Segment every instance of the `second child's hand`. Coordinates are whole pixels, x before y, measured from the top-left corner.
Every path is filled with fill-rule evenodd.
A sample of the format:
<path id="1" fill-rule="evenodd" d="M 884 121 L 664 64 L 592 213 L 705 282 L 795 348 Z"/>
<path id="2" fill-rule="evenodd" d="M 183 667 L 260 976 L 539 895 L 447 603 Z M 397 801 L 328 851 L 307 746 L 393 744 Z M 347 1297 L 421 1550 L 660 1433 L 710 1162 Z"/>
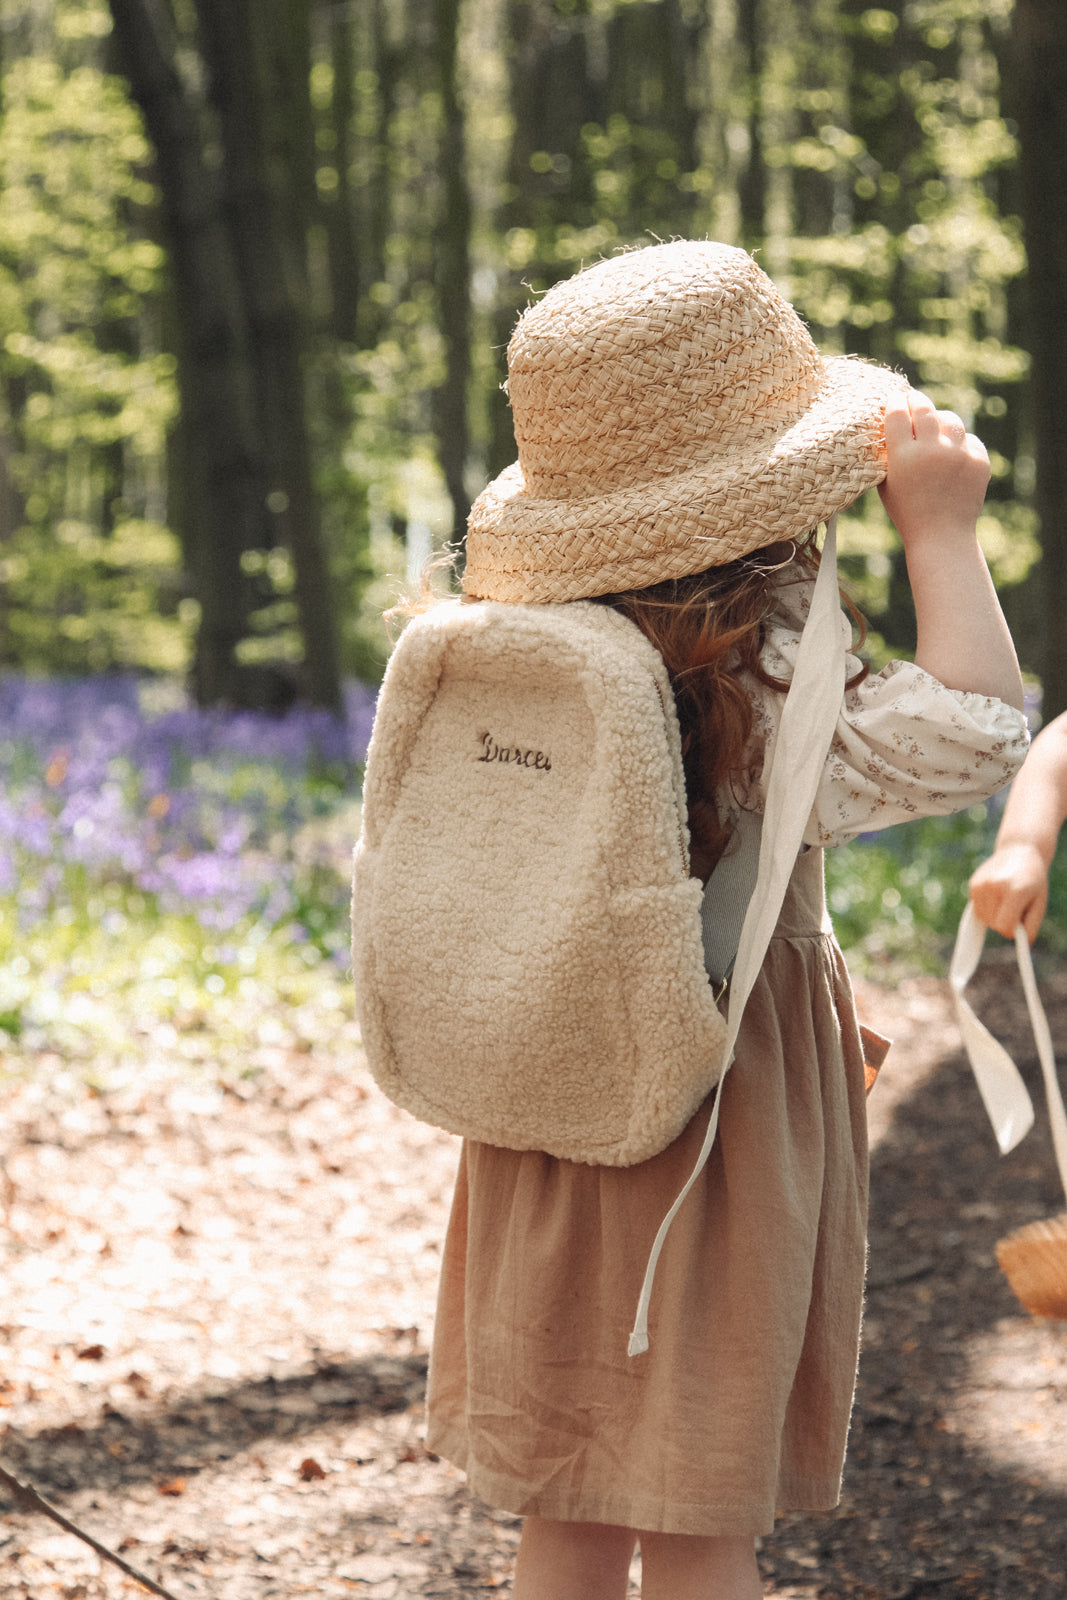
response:
<path id="1" fill-rule="evenodd" d="M 1005 938 L 1012 939 L 1016 927 L 1021 923 L 1031 944 L 1035 940 L 1046 911 L 1048 900 L 1048 877 L 1046 864 L 1036 846 L 1026 841 L 997 847 L 993 854 L 977 869 L 970 880 L 969 895 L 979 920 Z"/>
<path id="2" fill-rule="evenodd" d="M 982 922 L 1009 939 L 1020 921 L 1032 943 L 1036 937 L 1047 908 L 1049 893 L 1048 875 L 1056 853 L 1058 838 L 1067 816 L 1067 713 L 1063 713 L 1042 728 L 1010 790 L 992 856 L 981 864 L 970 880 L 970 896 L 976 914 Z"/>

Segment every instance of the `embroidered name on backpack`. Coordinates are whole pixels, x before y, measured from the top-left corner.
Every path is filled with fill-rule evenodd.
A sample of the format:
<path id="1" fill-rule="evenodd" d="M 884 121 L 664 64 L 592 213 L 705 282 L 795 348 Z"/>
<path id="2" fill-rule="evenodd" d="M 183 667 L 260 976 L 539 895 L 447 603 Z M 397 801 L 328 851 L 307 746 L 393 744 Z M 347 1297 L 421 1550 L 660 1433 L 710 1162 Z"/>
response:
<path id="1" fill-rule="evenodd" d="M 480 762 L 496 762 L 514 764 L 536 770 L 551 771 L 551 761 L 549 755 L 539 750 L 527 749 L 514 745 L 500 745 L 488 731 L 481 734 L 479 740 L 482 752 L 475 758 Z"/>

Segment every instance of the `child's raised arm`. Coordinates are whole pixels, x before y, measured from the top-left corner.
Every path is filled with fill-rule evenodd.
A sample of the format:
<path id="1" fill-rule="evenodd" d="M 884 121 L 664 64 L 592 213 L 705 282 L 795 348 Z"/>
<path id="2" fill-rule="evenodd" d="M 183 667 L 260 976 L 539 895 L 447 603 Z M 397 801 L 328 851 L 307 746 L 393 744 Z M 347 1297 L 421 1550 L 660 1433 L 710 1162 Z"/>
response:
<path id="1" fill-rule="evenodd" d="M 1039 732 L 1012 787 L 992 855 L 979 867 L 970 880 L 970 896 L 978 919 L 1007 938 L 1021 921 L 1032 943 L 1045 913 L 1048 896 L 1048 875 L 1062 824 L 1067 816 L 1067 712 Z"/>
<path id="2" fill-rule="evenodd" d="M 929 397 L 913 389 L 889 402 L 885 418 L 887 476 L 879 491 L 904 545 L 917 622 L 916 662 L 947 687 L 996 697 L 1021 710 L 1023 705 L 1022 684 L 1014 648 L 975 531 L 989 476 L 989 461 L 984 447 L 955 414 L 937 411 Z"/>

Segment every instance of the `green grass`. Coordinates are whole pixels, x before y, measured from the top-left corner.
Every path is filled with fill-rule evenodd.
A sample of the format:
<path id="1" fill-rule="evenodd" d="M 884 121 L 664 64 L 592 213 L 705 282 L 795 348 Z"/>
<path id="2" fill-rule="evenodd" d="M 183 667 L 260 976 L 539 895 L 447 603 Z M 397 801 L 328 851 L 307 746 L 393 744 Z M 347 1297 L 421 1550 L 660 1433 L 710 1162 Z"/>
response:
<path id="1" fill-rule="evenodd" d="M 826 853 L 827 897 L 837 936 L 854 971 L 873 977 L 884 976 L 891 967 L 895 972 L 944 972 L 966 898 L 969 877 L 993 849 L 999 815 L 980 804 L 954 816 L 908 823 Z M 1059 851 L 1050 876 L 1050 907 L 1039 939 L 1039 950 L 1058 959 L 1067 953 L 1067 846 Z"/>
<path id="2" fill-rule="evenodd" d="M 266 929 L 252 919 L 220 936 L 187 914 L 161 913 L 144 896 L 98 896 L 91 916 L 64 907 L 26 932 L 16 932 L 10 915 L 0 914 L 0 1078 L 64 1068 L 102 1092 L 137 1078 L 205 1070 L 235 1077 L 245 1076 L 249 1041 L 261 1038 L 268 1024 L 283 1022 L 290 1045 L 329 1043 L 339 1022 L 350 1021 L 355 1004 L 348 972 L 312 939 L 293 939 L 293 926 Z"/>

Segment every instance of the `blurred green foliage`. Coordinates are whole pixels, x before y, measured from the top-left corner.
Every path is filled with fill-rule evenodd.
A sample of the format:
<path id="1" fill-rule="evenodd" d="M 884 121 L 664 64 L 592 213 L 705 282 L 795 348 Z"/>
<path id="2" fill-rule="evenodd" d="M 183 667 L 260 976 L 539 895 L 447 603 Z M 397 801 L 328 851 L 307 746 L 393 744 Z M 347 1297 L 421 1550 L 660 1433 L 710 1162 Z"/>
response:
<path id="1" fill-rule="evenodd" d="M 918 971 L 943 972 L 966 900 L 969 877 L 992 851 L 999 819 L 998 807 L 978 805 L 949 818 L 923 818 L 826 852 L 827 899 L 837 936 L 853 970 L 872 977 L 894 972 Z M 1067 953 L 1067 839 L 1057 853 L 1051 870 L 1049 908 L 1039 937 L 1038 952 L 1059 960 Z"/>
<path id="2" fill-rule="evenodd" d="M 856 970 L 872 975 L 893 965 L 903 970 L 941 970 L 965 904 L 969 876 L 992 849 L 998 819 L 984 806 L 977 806 L 951 817 L 921 819 L 826 852 L 827 900 L 838 938 Z"/>
<path id="3" fill-rule="evenodd" d="M 1025 265 L 1016 210 L 1014 132 L 1001 107 L 1000 66 L 1010 28 L 1011 0 L 759 0 L 467 0 L 459 39 L 471 220 L 470 492 L 515 455 L 502 381 L 505 345 L 517 311 L 537 292 L 598 254 L 658 237 L 710 235 L 751 247 L 806 317 L 819 344 L 899 366 L 983 434 L 995 473 L 980 534 L 1034 667 L 1039 641 L 1027 595 L 1038 550 L 1018 285 Z M 175 390 L 166 282 L 150 153 L 122 82 L 109 72 L 105 0 L 0 1 L 0 663 L 38 670 L 183 669 L 199 612 L 172 533 L 181 484 L 174 466 Z M 384 0 L 375 8 L 343 8 L 309 0 L 315 44 L 309 92 L 314 144 L 307 244 L 315 330 L 309 388 L 325 528 L 347 671 L 375 676 L 387 650 L 377 613 L 406 579 L 405 530 L 415 524 L 440 544 L 452 521 L 439 460 L 441 418 L 434 410 L 447 356 L 435 255 L 446 194 L 437 25 L 430 0 Z M 889 648 L 908 650 L 911 614 L 896 541 L 873 495 L 842 521 L 843 570 Z M 263 551 L 262 570 L 248 574 L 261 598 L 241 659 L 266 662 L 300 658 L 291 571 Z"/>
<path id="4" fill-rule="evenodd" d="M 98 670 L 129 662 L 154 670 L 180 670 L 187 660 L 190 616 L 181 612 L 179 552 L 167 527 L 163 469 L 168 429 L 176 413 L 172 358 L 160 348 L 159 293 L 165 259 L 151 234 L 154 191 L 146 175 L 150 153 L 120 82 L 89 62 L 59 60 L 33 50 L 10 60 L 3 75 L 0 147 L 0 430 L 4 437 L 6 533 L 0 548 L 2 660 L 38 671 Z M 93 45 L 108 23 L 105 6 L 92 4 L 57 8 L 57 41 Z"/>

